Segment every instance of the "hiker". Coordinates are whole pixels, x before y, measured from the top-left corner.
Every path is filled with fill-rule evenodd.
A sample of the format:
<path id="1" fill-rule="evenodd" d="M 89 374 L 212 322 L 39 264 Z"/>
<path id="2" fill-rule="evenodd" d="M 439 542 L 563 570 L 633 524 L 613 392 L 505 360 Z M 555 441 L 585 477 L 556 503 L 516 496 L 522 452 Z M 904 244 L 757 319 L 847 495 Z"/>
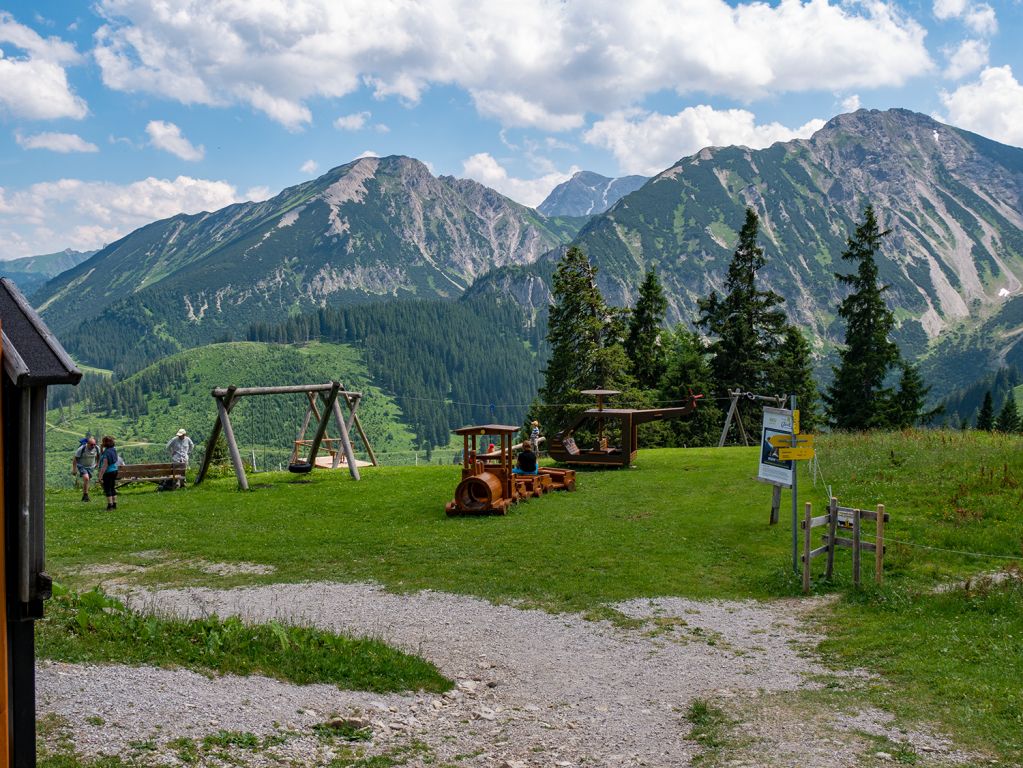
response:
<path id="1" fill-rule="evenodd" d="M 72 462 L 72 476 L 81 477 L 83 485 L 83 491 L 82 502 L 90 501 L 89 492 L 90 482 L 96 474 L 100 459 L 100 450 L 97 446 L 95 437 L 89 435 L 80 445 L 74 454 Z"/>
<path id="2" fill-rule="evenodd" d="M 531 422 L 530 442 L 534 453 L 538 453 L 539 449 L 539 442 L 540 436 L 539 423 L 536 419 Z"/>
<path id="3" fill-rule="evenodd" d="M 538 473 L 537 466 L 537 458 L 531 447 L 528 443 L 523 443 L 522 449 L 518 455 L 517 465 L 512 470 L 513 474 L 524 475 L 534 475 Z"/>
<path id="4" fill-rule="evenodd" d="M 102 451 L 100 458 L 100 465 L 99 472 L 107 502 L 106 510 L 113 510 L 117 508 L 117 493 L 116 484 L 119 465 L 119 457 L 115 447 L 115 439 L 110 436 L 104 436 L 101 441 Z"/>
<path id="5" fill-rule="evenodd" d="M 167 444 L 167 450 L 172 462 L 176 464 L 183 464 L 187 470 L 189 462 L 190 454 L 194 447 L 193 441 L 188 437 L 185 428 L 180 428 L 175 435 Z M 185 482 L 182 478 L 178 487 L 184 487 Z"/>

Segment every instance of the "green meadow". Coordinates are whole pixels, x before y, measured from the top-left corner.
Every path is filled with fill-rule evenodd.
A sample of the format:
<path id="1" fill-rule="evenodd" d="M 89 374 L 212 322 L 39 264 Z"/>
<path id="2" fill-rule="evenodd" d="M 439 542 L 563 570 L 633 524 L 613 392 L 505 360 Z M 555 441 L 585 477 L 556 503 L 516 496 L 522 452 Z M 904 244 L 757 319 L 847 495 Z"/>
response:
<path id="1" fill-rule="evenodd" d="M 275 473 L 253 475 L 251 492 L 238 492 L 231 476 L 169 494 L 138 487 L 124 491 L 115 514 L 82 502 L 73 491 L 51 491 L 48 501 L 49 568 L 62 583 L 83 591 L 116 577 L 147 585 L 205 585 L 219 587 L 258 582 L 373 581 L 395 591 L 431 589 L 615 620 L 614 603 L 630 598 L 664 596 L 771 600 L 801 595 L 800 581 L 790 568 L 789 494 L 784 492 L 780 525 L 768 525 L 771 488 L 756 481 L 757 448 L 643 450 L 632 470 L 579 473 L 577 492 L 551 495 L 515 506 L 507 517 L 447 518 L 442 511 L 459 478 L 456 465 L 367 468 L 358 484 L 344 473 L 316 472 L 306 477 Z M 799 499 L 824 512 L 830 490 L 845 505 L 871 508 L 882 502 L 890 513 L 884 587 L 874 587 L 872 557 L 864 569 L 865 587 L 853 589 L 849 552 L 838 552 L 834 581 L 824 581 L 822 558 L 814 562 L 813 592 L 835 596 L 816 616 L 826 633 L 818 650 L 836 668 L 864 667 L 881 674 L 868 696 L 896 714 L 937 724 L 964 744 L 1007 760 L 1023 759 L 1023 589 L 1015 578 L 992 584 L 983 575 L 1017 569 L 1023 557 L 1023 439 L 972 432 L 914 431 L 903 433 L 818 437 L 818 470 L 802 464 Z M 201 569 L 201 561 L 273 564 L 274 573 L 212 576 Z"/>

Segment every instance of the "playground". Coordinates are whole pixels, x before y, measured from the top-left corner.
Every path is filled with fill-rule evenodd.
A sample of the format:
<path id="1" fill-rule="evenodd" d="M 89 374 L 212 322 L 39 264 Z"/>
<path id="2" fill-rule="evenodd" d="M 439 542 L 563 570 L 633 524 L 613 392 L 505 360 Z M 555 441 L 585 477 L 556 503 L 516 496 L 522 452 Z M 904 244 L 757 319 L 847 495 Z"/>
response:
<path id="1" fill-rule="evenodd" d="M 172 495 L 129 489 L 116 522 L 61 491 L 49 495 L 49 560 L 56 579 L 78 591 L 100 586 L 147 613 L 181 616 L 240 615 L 248 621 L 294 623 L 376 637 L 431 661 L 455 686 L 447 693 L 378 694 L 231 676 L 210 681 L 168 657 L 165 669 L 112 666 L 100 672 L 44 661 L 40 674 L 41 708 L 88 758 L 106 743 L 121 743 L 120 756 L 143 761 L 174 753 L 175 738 L 200 743 L 213 732 L 248 733 L 268 750 L 263 756 L 237 748 L 232 757 L 255 765 L 305 754 L 340 765 L 773 764 L 880 765 L 892 759 L 926 766 L 1020 761 L 1019 678 L 1023 671 L 1021 595 L 1017 580 L 988 583 L 976 575 L 1008 570 L 1020 555 L 1018 437 L 936 432 L 820 438 L 823 477 L 802 476 L 800 499 L 827 507 L 828 490 L 863 507 L 883 503 L 891 513 L 883 587 L 872 584 L 872 558 L 864 566 L 864 587 L 853 590 L 848 550 L 836 553 L 833 582 L 815 568 L 810 598 L 790 566 L 787 525 L 768 526 L 771 489 L 754 481 L 759 448 L 640 450 L 632 469 L 584 473 L 574 493 L 545 494 L 496 517 L 447 517 L 443 507 L 462 476 L 460 466 L 377 467 L 355 482 L 345 472 L 273 473 L 267 486 L 241 494 L 232 475 Z M 316 725 L 335 714 L 363 720 L 373 739 L 331 744 L 318 740 Z M 79 693 L 107 690 L 102 712 Z M 146 700 L 146 717 L 116 701 Z M 113 690 L 139 690 L 139 696 L 116 697 Z"/>

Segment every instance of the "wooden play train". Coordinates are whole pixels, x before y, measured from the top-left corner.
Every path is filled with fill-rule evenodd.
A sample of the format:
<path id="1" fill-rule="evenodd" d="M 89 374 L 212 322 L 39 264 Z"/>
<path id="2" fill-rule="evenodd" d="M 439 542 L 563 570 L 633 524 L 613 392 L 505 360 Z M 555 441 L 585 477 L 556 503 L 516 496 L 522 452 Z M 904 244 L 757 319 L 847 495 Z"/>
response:
<path id="1" fill-rule="evenodd" d="M 490 424 L 466 427 L 453 431 L 463 437 L 462 479 L 456 489 L 454 499 L 446 505 L 445 510 L 448 516 L 469 515 L 505 515 L 512 504 L 555 490 L 575 490 L 575 470 L 540 467 L 536 474 L 514 474 L 512 470 L 513 438 L 520 428 L 516 426 Z M 497 437 L 501 443 L 494 451 L 478 452 L 477 439 L 484 436 Z"/>

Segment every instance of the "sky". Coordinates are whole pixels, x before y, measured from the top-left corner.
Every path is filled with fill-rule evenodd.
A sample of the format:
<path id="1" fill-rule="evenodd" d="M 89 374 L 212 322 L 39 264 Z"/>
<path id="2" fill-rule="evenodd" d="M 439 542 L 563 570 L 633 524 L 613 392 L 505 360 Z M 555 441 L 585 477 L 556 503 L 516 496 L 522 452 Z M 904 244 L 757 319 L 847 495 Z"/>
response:
<path id="1" fill-rule="evenodd" d="M 362 156 L 400 154 L 422 159 L 434 173 L 475 179 L 531 207 L 579 169 L 613 176 L 657 173 L 705 146 L 739 144 L 755 148 L 810 135 L 834 115 L 858 109 L 908 108 L 1005 143 L 1023 147 L 1023 0 L 771 0 L 420 0 L 0 0 L 0 260 L 61 250 L 98 248 L 153 220 L 264 198 Z"/>

